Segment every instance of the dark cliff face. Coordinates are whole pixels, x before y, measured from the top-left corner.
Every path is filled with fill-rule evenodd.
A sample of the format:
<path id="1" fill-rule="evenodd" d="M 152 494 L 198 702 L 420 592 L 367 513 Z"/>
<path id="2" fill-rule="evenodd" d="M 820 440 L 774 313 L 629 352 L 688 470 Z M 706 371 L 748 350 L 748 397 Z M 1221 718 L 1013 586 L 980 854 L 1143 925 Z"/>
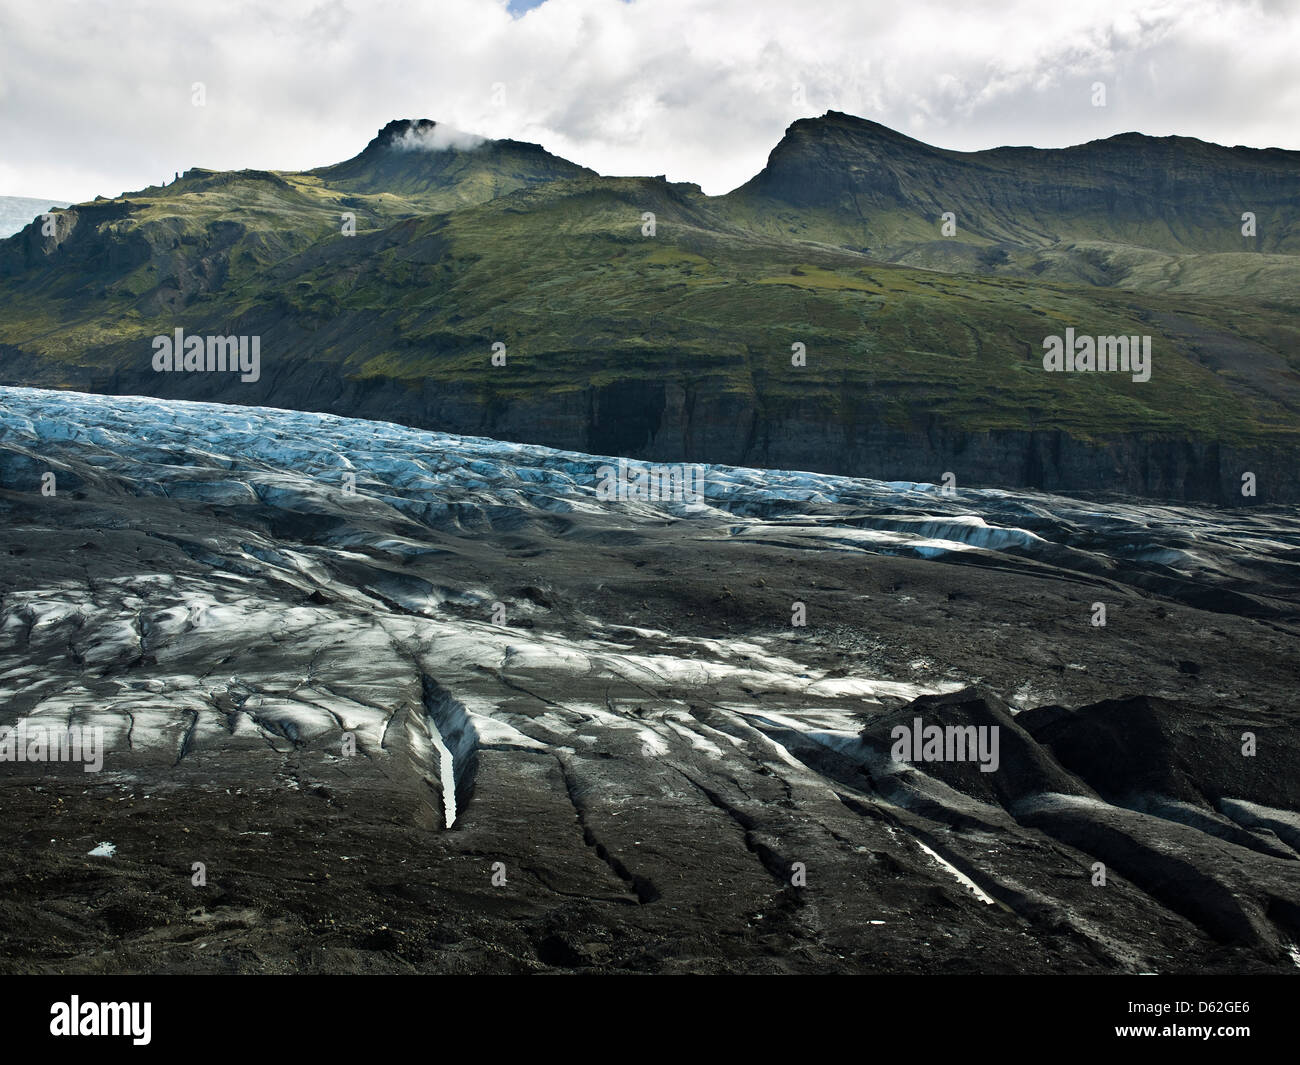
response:
<path id="1" fill-rule="evenodd" d="M 502 395 L 481 383 L 411 382 L 379 378 L 361 380 L 342 378 L 331 364 L 300 360 L 247 385 L 203 375 L 160 375 L 145 371 L 98 373 L 85 368 L 63 367 L 58 385 L 104 394 L 149 395 L 331 413 L 603 455 L 618 455 L 658 462 L 692 462 L 828 473 L 885 480 L 942 484 L 950 472 L 958 488 L 1025 487 L 1063 493 L 1111 493 L 1238 506 L 1300 503 L 1300 475 L 1290 451 L 1272 447 L 1238 447 L 1147 432 L 1117 432 L 1083 441 L 1059 430 L 968 431 L 923 414 L 908 426 L 895 426 L 885 405 L 866 403 L 850 423 L 818 398 L 771 407 L 714 387 L 675 380 L 633 379 L 519 399 Z M 14 350 L 0 347 L 0 385 L 46 377 L 46 372 Z M 1255 474 L 1257 495 L 1242 497 L 1242 474 Z"/>
<path id="2" fill-rule="evenodd" d="M 13 237 L 0 242 L 0 277 L 17 277 L 31 269 L 44 266 L 50 257 L 57 254 L 68 273 L 67 283 L 76 284 L 80 276 L 105 272 L 125 272 L 149 260 L 151 251 L 147 242 L 137 236 L 107 242 L 100 237 L 99 227 L 128 217 L 132 212 L 131 204 L 110 201 L 101 203 L 91 203 L 53 213 L 49 234 L 42 218 L 38 217 Z"/>

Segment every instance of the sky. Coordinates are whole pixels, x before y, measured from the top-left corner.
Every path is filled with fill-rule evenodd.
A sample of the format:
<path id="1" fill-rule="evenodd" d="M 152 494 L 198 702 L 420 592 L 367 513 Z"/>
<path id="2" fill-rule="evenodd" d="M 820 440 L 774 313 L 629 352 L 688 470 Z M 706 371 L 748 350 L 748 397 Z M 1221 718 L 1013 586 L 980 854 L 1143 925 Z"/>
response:
<path id="1" fill-rule="evenodd" d="M 757 173 L 791 121 L 835 109 L 868 118 L 929 143 L 962 151 L 1009 144 L 1059 147 L 1125 132 L 1192 136 L 1224 144 L 1300 148 L 1300 0 L 496 0 L 0 0 L 0 194 L 78 201 L 152 185 L 190 167 L 300 170 L 354 156 L 390 118 L 429 118 L 482 136 L 524 139 L 605 174 L 662 174 L 720 195 Z"/>

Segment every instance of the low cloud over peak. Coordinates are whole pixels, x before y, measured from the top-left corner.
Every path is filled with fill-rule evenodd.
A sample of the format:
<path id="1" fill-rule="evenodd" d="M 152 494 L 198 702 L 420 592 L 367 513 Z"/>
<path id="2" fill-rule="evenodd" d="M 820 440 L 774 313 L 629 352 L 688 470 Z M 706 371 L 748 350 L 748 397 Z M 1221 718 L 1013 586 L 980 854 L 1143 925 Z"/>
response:
<path id="1" fill-rule="evenodd" d="M 413 151 L 472 150 L 485 142 L 486 138 L 445 124 L 423 119 L 416 122 L 406 122 L 389 140 L 390 146 L 398 150 Z"/>

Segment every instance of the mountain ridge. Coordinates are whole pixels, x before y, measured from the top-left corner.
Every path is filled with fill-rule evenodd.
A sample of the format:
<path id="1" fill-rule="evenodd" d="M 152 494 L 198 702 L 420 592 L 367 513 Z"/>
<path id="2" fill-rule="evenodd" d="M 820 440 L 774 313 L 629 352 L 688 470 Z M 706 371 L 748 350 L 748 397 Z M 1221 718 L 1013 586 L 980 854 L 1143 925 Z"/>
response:
<path id="1" fill-rule="evenodd" d="M 908 213 L 907 224 L 868 226 L 878 242 L 925 238 L 911 216 L 923 215 L 934 230 L 938 213 L 951 210 L 959 233 L 967 228 L 980 238 L 1042 247 L 1056 240 L 1104 237 L 1163 252 L 1222 252 L 1244 250 L 1241 213 L 1253 209 L 1261 231 L 1249 250 L 1300 253 L 1300 228 L 1294 189 L 1300 178 L 1300 151 L 1229 148 L 1190 138 L 1122 134 L 1056 150 L 1004 146 L 967 153 L 938 148 L 866 120 L 831 111 L 824 117 L 793 122 L 759 173 L 727 196 L 743 201 L 763 197 L 791 206 L 848 215 Z"/>

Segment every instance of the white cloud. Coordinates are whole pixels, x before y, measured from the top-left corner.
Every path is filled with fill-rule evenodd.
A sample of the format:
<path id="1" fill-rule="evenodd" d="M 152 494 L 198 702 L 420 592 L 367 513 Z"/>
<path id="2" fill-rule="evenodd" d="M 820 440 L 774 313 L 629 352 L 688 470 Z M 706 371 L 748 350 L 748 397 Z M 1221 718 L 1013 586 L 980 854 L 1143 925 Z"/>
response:
<path id="1" fill-rule="evenodd" d="M 0 47 L 0 193 L 80 199 L 141 187 L 190 167 L 299 169 L 353 156 L 388 119 L 426 117 L 475 134 L 530 140 L 604 173 L 663 173 L 721 193 L 753 176 L 792 119 L 833 109 L 861 115 L 946 147 L 969 150 L 1009 143 L 1060 146 L 1126 131 L 1195 136 L 1224 143 L 1300 148 L 1300 88 L 1294 57 L 1300 50 L 1300 5 L 1262 0 L 1078 0 L 1056 5 L 1030 0 L 911 0 L 907 2 L 723 0 L 553 0 L 513 18 L 504 0 L 446 0 L 426 5 L 394 0 L 233 0 L 220 4 L 130 0 L 109 4 L 58 0 L 9 0 Z M 1092 84 L 1107 85 L 1107 107 L 1091 106 Z M 205 83 L 207 106 L 191 106 L 193 82 Z"/>
<path id="2" fill-rule="evenodd" d="M 484 143 L 485 138 L 451 127 L 443 122 L 427 128 L 407 128 L 392 144 L 401 151 L 441 151 L 453 148 L 463 150 L 470 150 Z"/>

